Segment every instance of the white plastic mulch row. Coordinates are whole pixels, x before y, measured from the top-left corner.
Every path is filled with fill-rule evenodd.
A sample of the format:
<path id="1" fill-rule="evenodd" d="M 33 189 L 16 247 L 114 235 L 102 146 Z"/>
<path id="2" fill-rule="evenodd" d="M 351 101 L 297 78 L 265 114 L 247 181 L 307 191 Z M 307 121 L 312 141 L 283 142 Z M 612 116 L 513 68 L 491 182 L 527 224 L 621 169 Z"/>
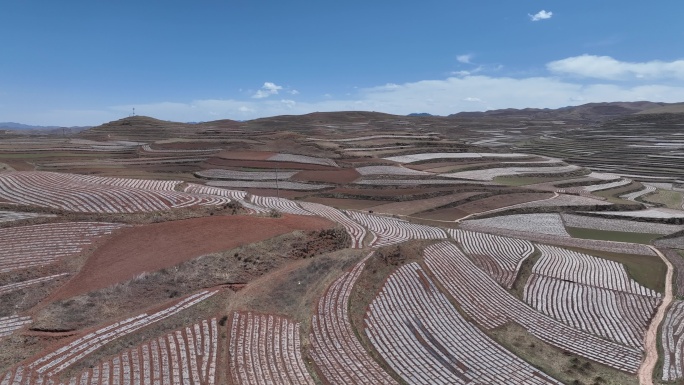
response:
<path id="1" fill-rule="evenodd" d="M 609 173 L 592 172 L 585 177 L 592 178 L 607 181 L 611 181 L 615 180 L 620 179 L 620 175 Z"/>
<path id="2" fill-rule="evenodd" d="M 643 340 L 645 332 L 660 301 L 658 298 L 602 288 L 547 276 L 532 274 L 525 287 L 524 298 L 528 304 L 539 311 L 552 317 L 568 325 L 638 349 L 643 348 Z"/>
<path id="3" fill-rule="evenodd" d="M 115 230 L 125 227 L 121 224 L 96 222 L 68 222 L 4 228 L 0 230 L 0 273 L 42 266 L 57 262 L 61 258 L 78 254 L 100 237 L 110 234 Z"/>
<path id="4" fill-rule="evenodd" d="M 370 305 L 366 317 L 366 334 L 385 361 L 409 384 L 527 384 L 561 384 L 505 349 L 479 329 L 462 317 L 428 277 L 416 262 L 401 267 L 389 277 L 381 291 Z"/>
<path id="5" fill-rule="evenodd" d="M 155 313 L 150 314 L 144 313 L 110 325 L 87 334 L 58 349 L 27 364 L 27 368 L 42 375 L 52 376 L 57 375 L 95 351 L 117 339 L 172 316 L 214 295 L 217 291 L 203 291 L 185 298 L 176 304 Z"/>
<path id="6" fill-rule="evenodd" d="M 644 188 L 640 190 L 626 194 L 620 196 L 620 199 L 621 198 L 632 201 L 636 201 L 636 198 L 656 191 L 656 187 L 652 185 L 647 184 L 643 184 Z"/>
<path id="7" fill-rule="evenodd" d="M 29 280 L 7 284 L 0 287 L 0 295 L 15 291 L 24 289 L 42 283 L 51 281 L 55 279 L 69 274 L 67 273 L 58 274 L 47 276 Z"/>
<path id="8" fill-rule="evenodd" d="M 353 220 L 369 229 L 375 238 L 370 242 L 370 246 L 375 247 L 379 247 L 404 242 L 413 239 L 446 239 L 447 235 L 442 229 L 435 227 L 411 223 L 404 220 L 383 216 L 369 214 L 352 211 L 345 211 Z"/>
<path id="9" fill-rule="evenodd" d="M 355 334 L 348 314 L 349 298 L 353 287 L 365 265 L 365 259 L 360 262 L 350 271 L 345 273 L 331 284 L 324 295 L 319 300 L 311 324 L 310 345 L 310 353 L 311 357 L 327 382 L 331 384 L 378 384 L 391 385 L 398 384 L 380 366 L 370 355 L 361 344 Z"/>
<path id="10" fill-rule="evenodd" d="M 314 385 L 314 381 L 306 368 L 301 352 L 300 333 L 300 324 L 283 317 L 267 314 L 240 313 L 234 312 L 230 328 L 229 349 L 229 367 L 234 385 L 270 384 L 277 385 Z"/>
<path id="11" fill-rule="evenodd" d="M 240 188 L 251 188 L 274 189 L 292 190 L 301 191 L 308 191 L 324 189 L 332 187 L 332 185 L 303 183 L 299 182 L 281 181 L 277 182 L 273 181 L 209 181 L 206 185 L 217 187 Z"/>
<path id="12" fill-rule="evenodd" d="M 448 229 L 449 234 L 453 237 L 464 251 L 475 261 L 477 265 L 490 274 L 490 276 L 505 287 L 510 289 L 512 286 L 523 261 L 529 257 L 534 252 L 534 248 L 531 242 L 524 240 L 456 229 Z"/>
<path id="13" fill-rule="evenodd" d="M 153 212 L 199 205 L 216 205 L 225 203 L 225 199 L 216 199 L 216 197 L 200 196 L 174 190 L 181 183 L 177 181 L 164 181 L 112 178 L 48 172 L 33 172 L 10 172 L 0 173 L 0 198 L 19 204 L 45 207 L 77 212 L 114 213 Z"/>
<path id="14" fill-rule="evenodd" d="M 610 216 L 614 216 L 638 218 L 663 219 L 680 219 L 684 218 L 684 211 L 662 208 L 653 208 L 649 209 L 636 211 L 611 211 L 591 212 L 591 214 L 610 217 Z"/>
<path id="15" fill-rule="evenodd" d="M 506 209 L 544 207 L 561 207 L 584 206 L 608 206 L 613 204 L 609 202 L 589 197 L 573 195 L 561 194 L 553 199 L 544 199 L 536 201 L 528 202 L 523 203 L 507 207 Z"/>
<path id="16" fill-rule="evenodd" d="M 184 191 L 193 194 L 215 196 L 228 198 L 227 204 L 231 200 L 241 201 L 246 197 L 247 193 L 243 191 L 237 190 L 233 190 L 208 186 L 190 183 L 185 187 Z"/>
<path id="17" fill-rule="evenodd" d="M 425 263 L 430 270 L 468 317 L 483 328 L 490 329 L 514 322 L 526 329 L 534 336 L 550 344 L 574 354 L 629 373 L 636 373 L 640 366 L 643 356 L 642 349 L 637 349 L 603 339 L 587 332 L 573 328 L 555 319 L 538 312 L 516 298 L 497 283 L 487 274 L 479 268 L 454 245 L 448 242 L 442 242 L 425 248 Z"/>
<path id="18" fill-rule="evenodd" d="M 33 322 L 31 318 L 32 317 L 12 315 L 14 316 L 0 317 L 0 338 L 10 335 L 14 332 Z"/>
<path id="19" fill-rule="evenodd" d="M 364 147 L 344 148 L 340 150 L 343 151 L 353 151 L 357 152 L 372 151 L 389 150 L 394 149 L 401 149 L 412 148 L 416 146 L 408 145 L 400 145 L 399 146 L 395 146 L 373 147 Z"/>
<path id="20" fill-rule="evenodd" d="M 215 318 L 198 322 L 168 333 L 134 347 L 123 350 L 115 355 L 93 364 L 60 384 L 78 385 L 139 384 L 176 384 L 189 383 L 213 385 L 217 384 L 217 358 L 220 352 L 218 322 Z M 2 384 L 54 384 L 54 377 L 37 373 L 23 366 L 18 366 L 0 378 Z"/>
<path id="21" fill-rule="evenodd" d="M 439 159 L 459 159 L 482 158 L 518 158 L 531 157 L 527 154 L 513 153 L 481 153 L 464 152 L 460 153 L 423 153 L 390 157 L 389 157 L 383 159 L 401 163 L 411 163 L 428 160 Z"/>
<path id="22" fill-rule="evenodd" d="M 539 244 L 537 246 L 543 254 L 531 271 L 537 274 L 570 281 L 576 283 L 594 286 L 616 291 L 621 291 L 634 294 L 653 297 L 660 297 L 658 293 L 651 289 L 645 287 L 630 278 L 624 266 L 620 263 L 565 249 L 552 246 Z"/>
<path id="23" fill-rule="evenodd" d="M 334 160 L 326 158 L 321 158 L 302 155 L 288 154 L 277 154 L 268 158 L 269 161 L 274 161 L 289 162 L 310 164 L 314 164 L 327 166 L 338 167 L 337 163 Z"/>
<path id="24" fill-rule="evenodd" d="M 443 179 L 375 179 L 362 180 L 354 181 L 354 184 L 363 185 L 392 186 L 405 186 L 428 185 L 441 185 L 472 184 L 477 182 Z"/>
<path id="25" fill-rule="evenodd" d="M 250 172 L 219 169 L 212 169 L 208 170 L 204 170 L 194 173 L 202 178 L 213 179 L 245 180 L 281 180 L 288 179 L 297 173 L 299 171 L 268 171 Z"/>
<path id="26" fill-rule="evenodd" d="M 590 192 L 606 190 L 623 186 L 629 185 L 633 181 L 630 179 L 625 179 L 621 179 L 617 181 L 601 184 L 586 186 L 585 185 L 584 190 Z"/>
<path id="27" fill-rule="evenodd" d="M 333 139 L 329 139 L 307 138 L 310 140 L 322 141 L 335 142 L 352 142 L 368 140 L 377 139 L 393 139 L 397 138 L 404 139 L 427 139 L 432 138 L 440 134 L 434 133 L 436 134 L 420 135 L 379 135 L 365 136 L 350 138 Z"/>
<path id="28" fill-rule="evenodd" d="M 618 219 L 612 219 L 563 213 L 562 216 L 566 226 L 608 231 L 615 231 L 637 233 L 662 234 L 670 234 L 684 229 L 684 225 L 676 225 L 657 223 L 651 223 Z"/>
<path id="29" fill-rule="evenodd" d="M 301 207 L 295 202 L 284 198 L 270 197 L 266 197 L 251 195 L 250 197 L 251 203 L 257 206 L 263 207 L 269 209 L 273 209 L 285 213 L 300 215 L 313 215 L 310 211 L 305 210 Z"/>
<path id="30" fill-rule="evenodd" d="M 394 166 L 366 166 L 356 168 L 356 171 L 363 176 L 372 175 L 394 175 L 417 176 L 422 176 L 435 175 L 428 172 L 410 169 L 402 167 Z"/>
<path id="31" fill-rule="evenodd" d="M 664 350 L 663 365 L 663 374 L 662 379 L 665 381 L 675 381 L 684 378 L 684 301 L 675 300 L 669 309 L 662 325 L 661 342 Z"/>
<path id="32" fill-rule="evenodd" d="M 553 213 L 538 213 L 536 214 L 524 214 L 508 215 L 496 217 L 481 219 L 468 220 L 464 222 L 480 226 L 484 226 L 503 229 L 553 235 L 567 237 L 571 236 L 566 230 L 563 222 L 559 214 Z"/>
<path id="33" fill-rule="evenodd" d="M 579 170 L 581 167 L 573 165 L 566 165 L 568 166 L 548 167 L 514 167 L 496 168 L 477 170 L 464 171 L 439 175 L 443 177 L 456 178 L 475 180 L 489 181 L 501 176 L 519 176 L 527 174 L 554 174 L 565 173 Z"/>

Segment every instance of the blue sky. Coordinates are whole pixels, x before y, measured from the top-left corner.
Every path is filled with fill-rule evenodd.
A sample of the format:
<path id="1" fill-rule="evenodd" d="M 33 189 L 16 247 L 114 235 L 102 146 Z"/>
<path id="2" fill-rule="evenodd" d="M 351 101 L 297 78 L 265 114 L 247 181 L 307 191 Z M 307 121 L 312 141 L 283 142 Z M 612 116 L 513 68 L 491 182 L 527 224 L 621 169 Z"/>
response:
<path id="1" fill-rule="evenodd" d="M 0 0 L 0 120 L 45 125 L 93 125 L 127 116 L 134 106 L 138 113 L 168 120 L 201 121 L 220 119 L 247 119 L 273 115 L 342 110 L 369 110 L 400 114 L 427 112 L 444 115 L 457 112 L 514 107 L 558 107 L 591 102 L 645 100 L 673 102 L 684 101 L 684 1 L 666 0 L 655 3 L 607 0 L 599 1 L 455 1 L 352 0 L 230 1 L 211 0 L 73 1 Z"/>

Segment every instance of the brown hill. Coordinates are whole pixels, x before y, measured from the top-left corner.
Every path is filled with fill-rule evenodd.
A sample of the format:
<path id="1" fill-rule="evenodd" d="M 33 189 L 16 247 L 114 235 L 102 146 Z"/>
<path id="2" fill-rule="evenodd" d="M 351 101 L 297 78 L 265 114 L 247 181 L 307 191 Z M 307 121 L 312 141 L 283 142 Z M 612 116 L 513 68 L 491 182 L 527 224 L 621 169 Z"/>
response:
<path id="1" fill-rule="evenodd" d="M 599 103 L 591 103 L 578 106 L 572 106 L 555 109 L 538 109 L 534 108 L 518 109 L 503 109 L 480 112 L 463 112 L 451 115 L 448 117 L 459 118 L 511 118 L 535 120 L 549 120 L 596 121 L 603 121 L 660 108 L 666 108 L 671 105 L 664 103 L 659 103 L 644 101 L 637 102 L 621 102 Z"/>

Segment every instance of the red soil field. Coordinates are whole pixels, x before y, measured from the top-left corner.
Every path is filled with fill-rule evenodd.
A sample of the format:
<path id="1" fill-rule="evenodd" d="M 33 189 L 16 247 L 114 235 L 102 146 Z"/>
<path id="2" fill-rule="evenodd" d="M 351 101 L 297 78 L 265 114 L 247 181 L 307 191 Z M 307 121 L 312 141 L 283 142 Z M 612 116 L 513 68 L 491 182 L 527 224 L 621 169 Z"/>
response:
<path id="1" fill-rule="evenodd" d="M 150 272 L 175 265 L 202 255 L 231 249 L 242 245 L 261 241 L 297 230 L 313 230 L 333 227 L 334 223 L 319 217 L 284 215 L 280 218 L 270 218 L 247 216 L 217 216 L 159 223 L 128 228 L 121 230 L 101 246 L 89 257 L 81 271 L 51 296 L 50 301 L 68 298 L 106 287 L 131 279 L 144 272 Z"/>
<path id="2" fill-rule="evenodd" d="M 360 177 L 360 174 L 354 169 L 351 168 L 347 169 L 340 169 L 332 171 L 322 171 L 308 170 L 299 172 L 289 179 L 296 181 L 304 181 L 319 182 L 343 184 L 350 183 Z"/>
<path id="3" fill-rule="evenodd" d="M 275 152 L 259 151 L 224 151 L 215 155 L 215 157 L 223 159 L 240 160 L 265 160 L 277 154 Z"/>
<path id="4" fill-rule="evenodd" d="M 222 145 L 220 143 L 206 142 L 173 142 L 171 143 L 165 143 L 161 144 L 157 143 L 151 145 L 152 149 L 157 150 L 196 150 L 216 148 L 220 147 Z"/>
<path id="5" fill-rule="evenodd" d="M 453 191 L 453 188 L 400 188 L 386 187 L 384 188 L 363 188 L 357 189 L 339 188 L 326 192 L 332 194 L 336 193 L 359 196 L 388 196 L 413 195 L 429 193 L 439 191 Z M 382 204 L 383 202 L 379 200 L 378 204 Z"/>
<path id="6" fill-rule="evenodd" d="M 414 214 L 415 217 L 430 220 L 443 220 L 452 221 L 466 216 L 470 213 L 467 213 L 457 207 L 453 208 L 439 209 L 438 210 L 427 212 L 422 213 Z"/>
<path id="7" fill-rule="evenodd" d="M 361 157 L 363 158 L 346 158 L 340 159 L 341 162 L 354 163 L 360 163 L 362 164 L 367 163 L 371 163 L 375 165 L 392 165 L 397 164 L 394 162 L 376 158 Z"/>

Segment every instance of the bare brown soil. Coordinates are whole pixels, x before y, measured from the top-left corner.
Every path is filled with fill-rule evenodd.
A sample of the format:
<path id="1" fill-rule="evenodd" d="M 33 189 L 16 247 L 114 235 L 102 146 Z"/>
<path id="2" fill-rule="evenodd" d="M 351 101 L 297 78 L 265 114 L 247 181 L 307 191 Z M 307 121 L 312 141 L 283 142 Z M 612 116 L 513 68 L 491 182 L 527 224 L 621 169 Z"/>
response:
<path id="1" fill-rule="evenodd" d="M 219 153 L 215 155 L 216 158 L 238 160 L 266 160 L 275 155 L 275 152 L 261 151 L 225 151 Z"/>
<path id="2" fill-rule="evenodd" d="M 322 171 L 308 170 L 300 172 L 291 177 L 290 179 L 296 181 L 320 182 L 342 184 L 350 183 L 357 179 L 361 176 L 355 169 L 349 168 L 347 169 L 340 169 L 332 171 Z"/>
<path id="3" fill-rule="evenodd" d="M 8 165 L 17 171 L 32 171 L 36 168 L 28 162 L 9 159 L 0 159 L 0 161 Z"/>
<path id="4" fill-rule="evenodd" d="M 457 207 L 447 208 L 415 214 L 416 217 L 430 220 L 440 220 L 453 221 L 464 217 L 470 214 L 466 212 Z"/>
<path id="5" fill-rule="evenodd" d="M 444 167 L 455 167 L 463 163 L 452 161 L 450 162 L 444 162 L 426 163 L 412 164 L 408 164 L 404 165 L 404 167 L 416 170 L 423 171 L 435 168 Z"/>
<path id="6" fill-rule="evenodd" d="M 322 170 L 333 171 L 339 169 L 335 167 L 314 164 L 276 161 L 258 160 L 244 160 L 226 159 L 214 157 L 204 162 L 203 165 L 206 168 L 237 167 L 246 168 L 260 168 L 272 170 L 276 168 L 285 169 L 314 170 Z"/>
<path id="7" fill-rule="evenodd" d="M 256 242 L 296 230 L 312 230 L 332 227 L 333 223 L 318 217 L 305 217 L 285 214 L 282 218 L 272 218 L 241 216 L 224 216 L 201 218 L 139 226 L 123 230 L 104 244 L 89 258 L 80 272 L 51 296 L 50 300 L 64 299 L 113 285 L 119 282 L 131 279 L 143 273 L 166 268 L 202 255 L 229 249 L 245 244 Z"/>
<path id="8" fill-rule="evenodd" d="M 353 196 L 385 197 L 392 197 L 404 195 L 414 195 L 423 194 L 441 191 L 452 190 L 448 188 L 361 188 L 357 189 L 343 188 L 335 188 L 327 193 L 333 194 L 338 193 Z"/>
<path id="9" fill-rule="evenodd" d="M 551 193 L 514 193 L 510 194 L 502 194 L 489 197 L 475 201 L 459 206 L 460 209 L 469 214 L 478 213 L 518 204 L 551 198 L 555 195 Z"/>
<path id="10" fill-rule="evenodd" d="M 378 200 L 351 199 L 332 198 L 318 197 L 308 197 L 303 201 L 318 203 L 337 208 L 344 209 L 363 210 L 378 204 Z"/>
<path id="11" fill-rule="evenodd" d="M 386 214 L 409 215 L 433 209 L 466 199 L 474 195 L 480 194 L 480 192 L 465 192 L 455 194 L 417 200 L 402 202 L 396 202 L 379 205 L 369 208 L 375 212 Z"/>
<path id="12" fill-rule="evenodd" d="M 201 142 L 194 142 L 184 141 L 182 142 L 156 143 L 154 143 L 151 147 L 156 150 L 198 150 L 205 149 L 216 148 L 221 143 Z"/>
<path id="13" fill-rule="evenodd" d="M 381 159 L 369 157 L 353 157 L 351 158 L 346 158 L 342 159 L 343 161 L 344 162 L 354 164 L 362 164 L 371 163 L 377 165 L 392 165 L 396 163 L 389 161 L 388 161 Z"/>

